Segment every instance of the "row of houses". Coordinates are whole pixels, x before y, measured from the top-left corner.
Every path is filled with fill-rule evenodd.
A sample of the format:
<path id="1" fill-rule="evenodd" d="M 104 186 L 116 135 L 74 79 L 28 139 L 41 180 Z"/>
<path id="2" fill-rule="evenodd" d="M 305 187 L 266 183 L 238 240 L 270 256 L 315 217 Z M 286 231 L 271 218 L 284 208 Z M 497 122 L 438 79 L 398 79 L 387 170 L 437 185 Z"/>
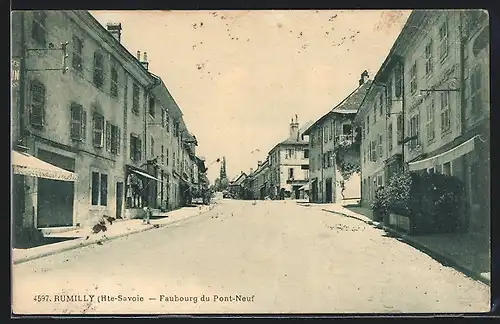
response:
<path id="1" fill-rule="evenodd" d="M 88 11 L 20 11 L 12 13 L 12 115 L 13 211 L 15 228 L 89 227 L 105 215 L 121 219 L 137 217 L 145 205 L 164 211 L 178 208 L 190 202 L 193 186 L 208 186 L 205 174 L 204 159 L 196 156 L 197 139 L 188 129 L 181 110 L 160 77 L 150 71 L 146 52 L 133 55 L 121 43 L 122 26 L 118 23 L 109 23 L 105 29 Z"/>
<path id="2" fill-rule="evenodd" d="M 366 70 L 361 75 L 357 87 L 343 100 L 327 113 L 299 133 L 294 132 L 299 126 L 292 119 L 290 138 L 278 144 L 269 153 L 265 163 L 259 163 L 258 168 L 248 174 L 242 173 L 233 183 L 248 198 L 303 198 L 307 196 L 312 203 L 339 203 L 356 199 L 369 209 L 374 200 L 377 188 L 386 185 L 392 175 L 399 172 L 421 170 L 455 176 L 464 184 L 465 192 L 461 218 L 462 227 L 474 231 L 488 231 L 490 210 L 489 187 L 490 172 L 489 143 L 489 24 L 487 12 L 479 10 L 415 10 L 411 14 L 380 68 L 371 80 Z"/>
<path id="3" fill-rule="evenodd" d="M 437 172 L 458 178 L 464 185 L 465 190 L 460 227 L 475 231 L 489 230 L 490 203 L 489 194 L 490 163 L 489 154 L 489 114 L 490 110 L 489 79 L 489 22 L 487 12 L 479 10 L 418 10 L 412 12 L 401 32 L 374 78 L 371 86 L 357 113 L 355 122 L 361 129 L 361 196 L 363 204 L 368 205 L 374 200 L 377 187 L 386 185 L 391 176 L 399 170 Z"/>
<path id="4" fill-rule="evenodd" d="M 248 174 L 243 172 L 230 183 L 230 187 L 234 197 L 242 199 L 270 199 L 274 200 L 293 199 L 307 199 L 307 193 L 300 189 L 308 184 L 309 178 L 309 143 L 308 136 L 304 132 L 310 122 L 301 128 L 296 114 L 290 121 L 288 137 L 274 146 L 268 153 L 265 161 L 258 161 L 256 169 L 251 168 Z"/>

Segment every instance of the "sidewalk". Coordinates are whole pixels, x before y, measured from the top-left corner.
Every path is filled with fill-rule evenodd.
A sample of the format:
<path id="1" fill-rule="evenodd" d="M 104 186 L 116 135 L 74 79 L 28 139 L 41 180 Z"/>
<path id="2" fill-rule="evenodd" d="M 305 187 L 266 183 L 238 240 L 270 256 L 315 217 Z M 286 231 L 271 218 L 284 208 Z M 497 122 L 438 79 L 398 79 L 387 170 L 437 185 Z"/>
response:
<path id="1" fill-rule="evenodd" d="M 78 229 L 59 233 L 54 233 L 46 234 L 45 237 L 62 240 L 61 242 L 39 246 L 27 249 L 12 249 L 12 258 L 13 264 L 17 264 L 52 255 L 85 246 L 111 240 L 117 238 L 153 229 L 163 227 L 193 217 L 198 216 L 216 207 L 215 205 L 205 206 L 186 207 L 160 214 L 152 218 L 149 225 L 143 223 L 142 219 L 117 220 L 111 224 L 106 223 L 107 231 L 93 234 L 91 228 Z"/>
<path id="2" fill-rule="evenodd" d="M 362 207 L 344 207 L 339 204 L 299 204 L 301 205 L 311 207 L 356 219 L 384 230 L 399 238 L 404 242 L 422 251 L 440 262 L 453 267 L 467 275 L 486 284 L 491 285 L 490 278 L 490 253 L 479 248 L 480 244 L 478 234 L 468 233 L 436 234 L 432 235 L 409 235 L 383 225 L 384 224 L 372 220 L 373 217 L 371 209 Z"/>

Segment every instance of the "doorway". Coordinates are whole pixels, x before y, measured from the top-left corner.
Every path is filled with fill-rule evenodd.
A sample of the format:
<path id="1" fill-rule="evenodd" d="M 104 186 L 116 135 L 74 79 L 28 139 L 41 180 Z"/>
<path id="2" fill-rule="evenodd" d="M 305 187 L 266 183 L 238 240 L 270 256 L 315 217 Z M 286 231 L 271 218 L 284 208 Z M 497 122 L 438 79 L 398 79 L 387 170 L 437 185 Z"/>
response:
<path id="1" fill-rule="evenodd" d="M 122 213 L 123 195 L 123 188 L 124 190 L 123 184 L 124 186 L 123 182 L 117 182 L 116 185 L 116 219 L 122 219 Z"/>
<path id="2" fill-rule="evenodd" d="M 329 178 L 327 179 L 326 180 L 326 203 L 332 203 L 332 190 L 333 192 L 332 184 L 332 180 L 333 179 Z"/>

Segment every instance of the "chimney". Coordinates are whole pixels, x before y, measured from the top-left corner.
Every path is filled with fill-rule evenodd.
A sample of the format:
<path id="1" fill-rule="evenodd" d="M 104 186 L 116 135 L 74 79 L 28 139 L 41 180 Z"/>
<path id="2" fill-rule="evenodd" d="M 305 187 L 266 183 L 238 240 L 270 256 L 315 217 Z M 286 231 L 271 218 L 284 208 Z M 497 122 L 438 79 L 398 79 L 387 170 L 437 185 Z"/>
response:
<path id="1" fill-rule="evenodd" d="M 140 60 L 140 51 L 137 51 L 137 53 L 136 57 L 139 62 Z"/>
<path id="2" fill-rule="evenodd" d="M 262 161 L 258 161 L 258 167 L 262 166 Z"/>
<path id="3" fill-rule="evenodd" d="M 299 130 L 298 116 L 296 114 L 295 117 L 295 122 L 293 118 L 291 119 L 290 128 L 290 138 L 295 139 L 293 140 L 299 141 L 300 137 Z"/>
<path id="4" fill-rule="evenodd" d="M 365 70 L 361 75 L 361 77 L 359 81 L 359 86 L 360 86 L 367 82 L 369 78 L 369 75 L 367 70 Z"/>
<path id="5" fill-rule="evenodd" d="M 121 42 L 121 29 L 122 31 L 121 23 L 113 23 L 109 22 L 111 23 L 107 23 L 107 29 L 110 34 L 116 39 L 120 42 Z"/>
<path id="6" fill-rule="evenodd" d="M 146 70 L 148 70 L 149 62 L 147 60 L 147 52 L 144 52 L 143 55 L 143 60 L 141 61 L 139 57 L 139 60 L 140 62 Z M 139 51 L 138 52 L 139 54 Z"/>
<path id="7" fill-rule="evenodd" d="M 253 171 L 253 168 L 250 168 L 250 173 L 249 171 L 250 175 Z"/>

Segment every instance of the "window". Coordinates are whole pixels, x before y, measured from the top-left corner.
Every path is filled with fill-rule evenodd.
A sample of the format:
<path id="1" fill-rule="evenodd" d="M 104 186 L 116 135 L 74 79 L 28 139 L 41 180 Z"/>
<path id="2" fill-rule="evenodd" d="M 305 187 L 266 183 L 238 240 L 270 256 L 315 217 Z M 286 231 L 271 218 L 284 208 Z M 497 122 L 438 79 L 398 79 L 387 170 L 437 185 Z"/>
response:
<path id="1" fill-rule="evenodd" d="M 390 77 L 388 82 L 387 85 L 387 111 L 388 115 L 390 112 L 391 114 L 393 101 L 392 96 L 393 87 L 392 84 L 392 77 Z"/>
<path id="2" fill-rule="evenodd" d="M 94 113 L 93 116 L 93 143 L 94 147 L 103 147 L 104 136 L 104 117 L 98 113 Z"/>
<path id="3" fill-rule="evenodd" d="M 288 178 L 289 180 L 293 180 L 294 178 L 294 170 L 293 168 L 289 168 L 288 173 Z"/>
<path id="4" fill-rule="evenodd" d="M 37 80 L 32 80 L 30 86 L 31 99 L 30 106 L 30 122 L 32 126 L 39 128 L 43 127 L 44 120 L 46 91 L 45 86 Z"/>
<path id="5" fill-rule="evenodd" d="M 105 124 L 106 128 L 105 126 L 106 142 L 106 146 L 105 144 L 106 151 L 110 152 L 111 150 L 111 126 L 112 126 L 110 121 L 106 121 Z"/>
<path id="6" fill-rule="evenodd" d="M 400 98 L 402 94 L 402 70 L 402 64 L 400 63 L 398 63 L 395 68 L 395 94 L 396 98 Z"/>
<path id="7" fill-rule="evenodd" d="M 162 107 L 161 112 L 161 122 L 162 128 L 165 128 L 166 122 L 166 112 Z"/>
<path id="8" fill-rule="evenodd" d="M 450 130 L 450 117 L 449 96 L 449 92 L 442 92 L 440 93 L 441 97 L 441 133 L 445 133 Z"/>
<path id="9" fill-rule="evenodd" d="M 173 154 L 173 160 L 172 158 L 173 165 L 173 169 L 176 169 L 176 157 L 175 152 L 171 153 Z"/>
<path id="10" fill-rule="evenodd" d="M 142 148 L 141 149 L 142 144 L 140 139 L 137 135 L 131 134 L 130 137 L 130 154 L 131 160 L 135 161 L 139 161 L 141 160 L 141 156 Z"/>
<path id="11" fill-rule="evenodd" d="M 448 37 L 448 21 L 446 21 L 440 26 L 439 31 L 439 38 L 440 42 L 439 49 L 440 58 L 442 59 L 446 58 L 446 57 L 448 53 L 449 42 Z"/>
<path id="12" fill-rule="evenodd" d="M 95 52 L 94 55 L 94 64 L 93 81 L 94 85 L 98 88 L 102 88 L 104 80 L 103 70 L 104 58 L 102 53 L 100 52 Z"/>
<path id="13" fill-rule="evenodd" d="M 415 137 L 414 139 L 410 140 L 409 145 L 410 149 L 412 149 L 416 148 L 419 143 L 418 144 L 419 128 L 419 118 L 418 114 L 411 117 L 410 122 L 410 137 Z"/>
<path id="14" fill-rule="evenodd" d="M 150 151 L 150 156 L 152 159 L 155 155 L 155 143 L 154 138 L 155 137 L 151 136 L 150 141 L 150 147 L 151 153 Z"/>
<path id="15" fill-rule="evenodd" d="M 442 174 L 450 176 L 451 174 L 451 162 L 446 162 L 448 163 L 444 163 L 442 167 Z"/>
<path id="16" fill-rule="evenodd" d="M 370 161 L 372 162 L 376 162 L 376 143 L 375 141 L 371 141 L 370 146 Z"/>
<path id="17" fill-rule="evenodd" d="M 366 135 L 370 134 L 369 133 L 370 125 L 370 120 L 369 116 L 370 118 L 369 114 L 366 118 Z"/>
<path id="18" fill-rule="evenodd" d="M 470 79 L 471 105 L 471 114 L 477 114 L 481 113 L 482 109 L 482 103 L 481 92 L 482 90 L 481 85 L 482 73 L 481 68 L 478 64 L 474 69 Z"/>
<path id="19" fill-rule="evenodd" d="M 160 158 L 161 160 L 161 164 L 164 164 L 164 145 L 161 145 L 161 158 Z"/>
<path id="20" fill-rule="evenodd" d="M 350 124 L 343 124 L 342 127 L 343 135 L 352 135 L 352 125 Z"/>
<path id="21" fill-rule="evenodd" d="M 315 145 L 315 136 L 312 132 L 310 136 L 311 147 L 314 147 Z"/>
<path id="22" fill-rule="evenodd" d="M 328 125 L 325 125 L 323 129 L 324 133 L 323 132 L 324 142 L 325 144 L 328 140 L 329 136 L 329 130 Z"/>
<path id="23" fill-rule="evenodd" d="M 362 132 L 362 138 L 364 141 L 365 137 L 365 131 L 366 125 L 365 127 L 365 123 L 363 120 L 362 124 L 362 128 L 361 126 Z"/>
<path id="24" fill-rule="evenodd" d="M 335 124 L 335 120 L 331 120 L 330 126 L 330 130 L 329 139 L 332 140 L 334 136 Z"/>
<path id="25" fill-rule="evenodd" d="M 46 37 L 47 33 L 46 30 L 46 21 L 47 15 L 45 11 L 36 11 L 33 13 L 32 30 L 32 38 L 39 44 L 43 46 L 47 45 L 46 44 Z"/>
<path id="26" fill-rule="evenodd" d="M 169 163 L 169 150 L 167 147 L 166 154 L 166 164 L 168 167 Z"/>
<path id="27" fill-rule="evenodd" d="M 388 146 L 388 151 L 391 152 L 393 148 L 393 127 L 391 122 L 388 126 L 387 136 Z"/>
<path id="28" fill-rule="evenodd" d="M 378 140 L 378 155 L 381 159 L 383 156 L 383 136 L 381 135 L 379 135 Z"/>
<path id="29" fill-rule="evenodd" d="M 412 94 L 416 92 L 418 86 L 417 83 L 417 63 L 415 60 L 410 70 L 410 90 Z"/>
<path id="30" fill-rule="evenodd" d="M 86 127 L 86 113 L 81 105 L 74 103 L 72 103 L 70 107 L 70 112 L 71 116 L 70 121 L 70 135 L 72 140 L 84 142 L 85 141 Z"/>
<path id="31" fill-rule="evenodd" d="M 133 97 L 132 108 L 132 112 L 137 115 L 139 115 L 139 100 L 140 92 L 139 87 L 138 85 L 134 83 L 133 88 Z"/>
<path id="32" fill-rule="evenodd" d="M 366 148 L 365 148 L 362 153 L 363 153 L 363 163 L 366 163 L 366 158 L 367 154 L 366 150 L 367 152 Z"/>
<path id="33" fill-rule="evenodd" d="M 433 71 L 433 55 L 432 57 L 433 49 L 433 43 L 432 38 L 428 43 L 425 48 L 425 73 L 427 76 L 431 74 Z"/>
<path id="34" fill-rule="evenodd" d="M 377 120 L 377 106 L 376 102 L 373 106 L 373 124 L 376 124 Z"/>
<path id="35" fill-rule="evenodd" d="M 118 155 L 120 154 L 121 137 L 120 128 L 116 125 L 111 125 L 111 153 Z"/>
<path id="36" fill-rule="evenodd" d="M 291 159 L 294 153 L 293 151 L 295 150 L 292 149 L 286 149 L 285 159 Z"/>
<path id="37" fill-rule="evenodd" d="M 175 122 L 175 136 L 178 137 L 179 135 L 179 122 Z"/>
<path id="38" fill-rule="evenodd" d="M 383 113 L 383 105 L 384 107 L 383 100 L 383 94 L 380 94 L 379 99 L 379 113 L 381 117 Z"/>
<path id="39" fill-rule="evenodd" d="M 426 128 L 427 140 L 429 143 L 433 141 L 435 137 L 435 132 L 434 115 L 435 111 L 434 100 L 432 97 L 426 109 L 426 116 L 427 114 L 426 123 Z"/>
<path id="40" fill-rule="evenodd" d="M 91 192 L 91 204 L 94 206 L 107 206 L 108 182 L 107 175 L 103 173 L 96 172 L 92 172 L 91 187 L 92 185 Z"/>
<path id="41" fill-rule="evenodd" d="M 112 97 L 117 98 L 118 96 L 118 71 L 116 66 L 113 66 L 111 69 L 111 85 L 110 92 Z"/>
<path id="42" fill-rule="evenodd" d="M 149 98 L 149 113 L 153 118 L 155 115 L 155 98 L 151 96 Z"/>
<path id="43" fill-rule="evenodd" d="M 303 170 L 304 174 L 304 180 L 309 180 L 309 170 Z"/>
<path id="44" fill-rule="evenodd" d="M 105 174 L 101 174 L 100 193 L 100 205 L 103 206 L 107 206 L 107 198 L 108 186 L 107 175 Z"/>
<path id="45" fill-rule="evenodd" d="M 165 112 L 165 126 L 167 133 L 170 133 L 170 118 L 166 111 Z"/>
<path id="46" fill-rule="evenodd" d="M 83 72 L 83 39 L 80 38 L 76 36 L 73 36 L 73 48 L 72 65 L 73 69 L 78 72 L 81 73 Z"/>
<path id="47" fill-rule="evenodd" d="M 309 158 L 309 151 L 308 149 L 304 149 L 303 152 L 303 158 L 305 159 Z"/>

